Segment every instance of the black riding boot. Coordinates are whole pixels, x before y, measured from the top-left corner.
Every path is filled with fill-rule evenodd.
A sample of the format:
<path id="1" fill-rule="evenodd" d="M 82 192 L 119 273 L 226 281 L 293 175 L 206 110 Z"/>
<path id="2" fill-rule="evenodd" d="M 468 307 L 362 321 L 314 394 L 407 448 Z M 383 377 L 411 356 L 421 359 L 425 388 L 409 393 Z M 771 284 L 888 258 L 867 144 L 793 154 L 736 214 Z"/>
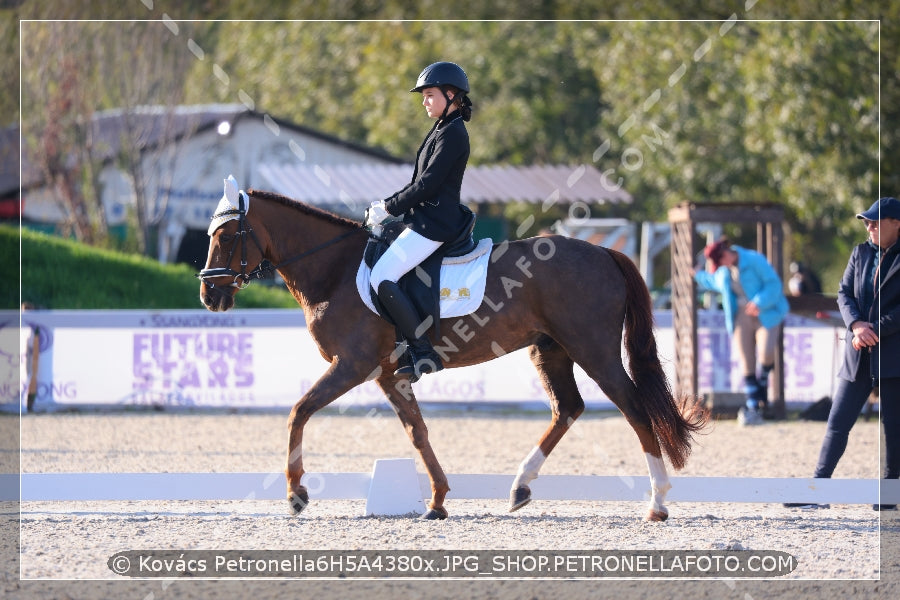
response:
<path id="1" fill-rule="evenodd" d="M 410 300 L 397 283 L 389 281 L 383 281 L 378 288 L 378 298 L 383 308 L 389 315 L 407 342 L 412 365 L 403 365 L 395 371 L 396 375 L 407 376 L 414 382 L 424 374 L 440 371 L 443 367 L 440 356 L 433 348 L 425 332 L 417 336 L 417 329 L 422 325 L 417 311 Z"/>

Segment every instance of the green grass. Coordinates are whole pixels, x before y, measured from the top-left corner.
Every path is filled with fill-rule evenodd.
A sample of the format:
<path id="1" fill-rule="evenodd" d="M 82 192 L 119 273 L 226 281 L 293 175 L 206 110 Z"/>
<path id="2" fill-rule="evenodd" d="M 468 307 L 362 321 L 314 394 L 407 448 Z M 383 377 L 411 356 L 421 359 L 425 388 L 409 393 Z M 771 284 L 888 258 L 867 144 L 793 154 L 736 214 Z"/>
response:
<path id="1" fill-rule="evenodd" d="M 3 224 L 0 228 L 0 247 L 3 259 L 0 271 L 4 283 L 0 292 L 0 309 L 15 309 L 19 308 L 18 285 L 20 263 L 21 267 L 21 301 L 29 302 L 42 309 L 169 309 L 202 308 L 199 298 L 199 281 L 195 278 L 193 269 L 185 265 L 165 265 L 146 257 L 90 247 L 76 242 Z M 283 289 L 257 283 L 241 291 L 236 298 L 236 306 L 243 308 L 300 308 L 292 296 Z M 21 238 L 21 256 L 18 250 Z"/>

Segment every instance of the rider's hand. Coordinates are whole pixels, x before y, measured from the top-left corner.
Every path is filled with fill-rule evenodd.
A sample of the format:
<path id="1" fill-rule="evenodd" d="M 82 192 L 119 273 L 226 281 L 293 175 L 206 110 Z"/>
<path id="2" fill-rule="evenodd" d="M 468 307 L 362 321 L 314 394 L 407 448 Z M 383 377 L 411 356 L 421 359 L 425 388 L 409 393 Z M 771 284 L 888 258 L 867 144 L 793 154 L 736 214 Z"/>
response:
<path id="1" fill-rule="evenodd" d="M 382 224 L 390 216 L 383 200 L 374 202 L 366 209 L 365 218 L 365 223 L 367 227 L 371 227 Z"/>

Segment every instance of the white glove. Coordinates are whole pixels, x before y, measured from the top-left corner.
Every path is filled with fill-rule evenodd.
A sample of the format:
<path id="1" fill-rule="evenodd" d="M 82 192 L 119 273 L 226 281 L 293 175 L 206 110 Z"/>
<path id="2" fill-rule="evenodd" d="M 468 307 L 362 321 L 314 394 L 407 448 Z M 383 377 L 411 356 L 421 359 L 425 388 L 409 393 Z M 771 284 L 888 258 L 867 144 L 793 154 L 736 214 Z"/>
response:
<path id="1" fill-rule="evenodd" d="M 381 200 L 372 203 L 366 211 L 365 218 L 365 223 L 367 227 L 373 227 L 379 225 L 391 216 L 388 212 L 385 206 L 385 202 Z"/>

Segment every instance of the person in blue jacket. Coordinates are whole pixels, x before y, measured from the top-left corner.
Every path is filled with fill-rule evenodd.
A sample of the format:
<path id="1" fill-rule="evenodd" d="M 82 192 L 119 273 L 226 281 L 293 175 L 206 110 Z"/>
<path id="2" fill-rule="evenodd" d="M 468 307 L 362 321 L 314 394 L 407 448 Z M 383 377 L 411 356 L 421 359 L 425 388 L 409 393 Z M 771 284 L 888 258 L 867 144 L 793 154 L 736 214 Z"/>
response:
<path id="1" fill-rule="evenodd" d="M 746 425 L 760 424 L 767 404 L 768 378 L 774 367 L 776 345 L 781 327 L 789 308 L 781 279 L 763 254 L 730 243 L 727 239 L 723 238 L 705 248 L 704 253 L 707 260 L 706 270 L 695 272 L 695 279 L 701 289 L 720 293 L 728 333 L 737 341 L 736 347 L 739 364 L 743 370 L 746 403 L 739 413 L 739 422 Z M 757 360 L 761 366 L 761 372 L 757 373 Z"/>
<path id="2" fill-rule="evenodd" d="M 422 102 L 427 115 L 436 121 L 419 148 L 411 181 L 402 189 L 384 200 L 374 202 L 366 211 L 366 226 L 375 227 L 391 216 L 401 217 L 406 228 L 372 268 L 370 282 L 383 308 L 387 312 L 406 341 L 411 361 L 397 369 L 396 374 L 418 380 L 422 374 L 436 372 L 443 368 L 441 358 L 420 326 L 422 320 L 410 299 L 397 282 L 400 278 L 413 269 L 447 242 L 456 239 L 468 225 L 470 212 L 461 203 L 461 186 L 470 152 L 469 138 L 465 124 L 472 116 L 472 104 L 468 97 L 470 83 L 461 66 L 451 62 L 441 61 L 428 66 L 422 71 L 410 92 L 422 94 Z"/>
<path id="3" fill-rule="evenodd" d="M 866 211 L 856 216 L 863 221 L 869 238 L 854 248 L 842 278 L 838 292 L 838 306 L 847 329 L 844 354 L 814 477 L 830 478 L 846 448 L 850 432 L 874 387 L 879 388 L 879 410 L 885 437 L 885 479 L 897 479 L 900 475 L 900 240 L 900 201 L 892 197 L 885 197 L 877 201 Z M 875 510 L 896 510 L 896 503 L 873 504 Z M 815 505 L 789 503 L 785 506 L 804 507 Z"/>

